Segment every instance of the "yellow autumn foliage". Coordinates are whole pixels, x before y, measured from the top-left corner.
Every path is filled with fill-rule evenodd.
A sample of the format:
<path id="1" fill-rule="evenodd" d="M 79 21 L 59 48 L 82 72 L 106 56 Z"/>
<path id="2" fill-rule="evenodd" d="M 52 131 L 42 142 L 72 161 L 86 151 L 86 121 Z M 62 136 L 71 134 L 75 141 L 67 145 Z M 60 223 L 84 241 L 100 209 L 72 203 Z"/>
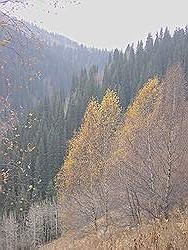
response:
<path id="1" fill-rule="evenodd" d="M 158 78 L 150 79 L 139 92 L 133 103 L 129 106 L 125 116 L 124 123 L 121 122 L 121 110 L 117 94 L 111 90 L 107 90 L 105 96 L 100 104 L 96 100 L 92 99 L 88 105 L 81 127 L 77 134 L 69 142 L 68 154 L 65 161 L 56 178 L 57 185 L 60 192 L 71 192 L 72 188 L 81 187 L 81 185 L 90 186 L 101 176 L 104 171 L 107 171 L 107 167 L 115 165 L 116 160 L 119 160 L 119 157 L 125 157 L 126 153 L 128 153 L 128 149 L 125 144 L 127 136 L 132 143 L 134 139 L 134 133 L 139 130 L 142 126 L 145 126 L 151 123 L 152 117 L 157 112 L 157 108 L 160 103 L 160 87 Z"/>
<path id="2" fill-rule="evenodd" d="M 90 187 L 102 174 L 105 170 L 106 162 L 109 154 L 110 146 L 110 141 L 116 132 L 117 128 L 120 123 L 121 115 L 121 110 L 119 106 L 119 99 L 116 93 L 111 90 L 107 90 L 105 95 L 101 103 L 99 103 L 95 100 L 91 100 L 86 110 L 82 125 L 80 129 L 73 139 L 70 141 L 69 145 L 68 154 L 64 164 L 58 174 L 56 180 L 59 192 L 71 192 L 73 188 L 82 188 L 83 185 Z"/>
<path id="3" fill-rule="evenodd" d="M 148 81 L 140 91 L 123 116 L 119 103 L 119 99 L 117 95 L 114 91 L 108 90 L 100 104 L 95 100 L 91 100 L 86 110 L 82 125 L 75 137 L 70 141 L 68 154 L 64 164 L 58 174 L 57 179 L 57 185 L 60 192 L 60 198 L 64 205 L 65 210 L 64 215 L 64 224 L 68 224 L 67 231 L 70 225 L 76 226 L 79 221 L 81 229 L 88 225 L 88 221 L 97 233 L 99 226 L 103 226 L 109 229 L 114 222 L 123 223 L 137 224 L 141 223 L 143 218 L 157 218 L 163 214 L 166 216 L 168 213 L 167 208 L 171 209 L 168 199 L 170 187 L 180 188 L 185 178 L 186 168 L 187 164 L 183 162 L 186 154 L 186 152 L 183 144 L 185 132 L 187 127 L 187 121 L 183 121 L 184 115 L 185 104 L 180 94 L 182 89 L 178 90 L 177 83 L 183 85 L 184 81 L 177 69 L 175 72 L 170 71 L 167 75 L 166 79 L 160 82 L 158 78 L 154 78 Z M 181 156 L 183 151 L 182 162 L 178 170 L 176 160 Z M 173 168 L 173 176 L 170 172 L 169 168 L 166 168 L 167 164 Z"/>
<path id="4" fill-rule="evenodd" d="M 154 121 L 157 116 L 158 110 L 160 106 L 161 100 L 161 92 L 160 83 L 157 77 L 149 80 L 139 92 L 135 99 L 130 105 L 125 113 L 124 122 L 118 132 L 117 138 L 114 142 L 115 148 L 112 156 L 110 158 L 115 159 L 113 164 L 116 165 L 121 159 L 126 157 L 129 153 L 129 149 L 130 143 L 133 143 L 136 135 L 139 133 L 139 130 L 148 128 Z"/>
<path id="5" fill-rule="evenodd" d="M 73 182 L 73 178 L 75 177 L 77 171 L 78 172 L 79 172 L 78 165 L 78 161 L 81 161 L 81 154 L 84 153 L 83 150 L 84 143 L 86 142 L 89 134 L 89 128 L 92 129 L 91 125 L 92 126 L 95 126 L 96 122 L 96 118 L 98 103 L 94 100 L 92 100 L 89 104 L 84 117 L 84 121 L 81 127 L 79 132 L 71 139 L 69 143 L 68 154 L 65 161 L 63 166 L 59 172 L 56 179 L 58 187 L 61 188 L 65 188 L 66 192 Z M 90 122 L 93 120 L 93 123 Z"/>
<path id="6" fill-rule="evenodd" d="M 133 103 L 131 104 L 126 112 L 126 122 L 129 121 L 133 122 L 131 123 L 138 121 L 138 119 L 140 119 L 142 123 L 149 121 L 150 122 L 149 118 L 150 120 L 153 111 L 156 110 L 159 104 L 160 100 L 160 89 L 159 80 L 156 78 L 149 80 L 139 92 Z"/>

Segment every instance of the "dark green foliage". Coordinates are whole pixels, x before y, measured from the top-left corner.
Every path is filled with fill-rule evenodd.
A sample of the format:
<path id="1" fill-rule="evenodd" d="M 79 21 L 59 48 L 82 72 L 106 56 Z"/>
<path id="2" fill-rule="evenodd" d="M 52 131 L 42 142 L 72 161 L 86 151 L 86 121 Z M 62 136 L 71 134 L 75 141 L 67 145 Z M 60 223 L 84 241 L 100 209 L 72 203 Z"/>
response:
<path id="1" fill-rule="evenodd" d="M 28 207 L 32 202 L 47 198 L 53 198 L 49 195 L 54 193 L 52 183 L 58 168 L 62 163 L 65 150 L 65 129 L 64 106 L 65 100 L 62 94 L 57 94 L 51 100 L 47 98 L 36 108 L 34 112 L 30 112 L 25 122 L 10 130 L 8 134 L 8 137 L 3 139 L 3 153 L 4 157 L 2 162 L 5 166 L 3 172 L 8 171 L 8 178 L 3 188 L 4 190 L 4 209 L 9 212 L 12 208 L 21 211 L 26 211 Z"/>
<path id="2" fill-rule="evenodd" d="M 161 28 L 160 34 L 157 33 L 155 39 L 153 39 L 150 33 L 147 38 L 145 48 L 142 41 L 138 42 L 136 49 L 134 51 L 133 45 L 128 45 L 124 53 L 116 49 L 110 57 L 107 65 L 105 69 L 103 81 L 104 88 L 110 87 L 117 90 L 119 97 L 120 95 L 121 102 L 124 107 L 127 107 L 137 92 L 144 83 L 145 82 L 154 75 L 163 76 L 168 66 L 176 62 L 182 63 L 185 70 L 186 78 L 188 77 L 188 32 L 187 27 L 184 29 L 178 29 L 174 32 L 173 36 L 171 36 L 167 27 L 164 32 Z"/>
<path id="3" fill-rule="evenodd" d="M 49 60 L 44 62 L 49 65 L 44 70 L 44 75 L 48 73 L 54 77 L 50 81 L 50 85 L 47 84 L 47 77 L 45 81 L 40 82 L 41 86 L 36 85 L 32 88 L 43 101 L 32 110 L 15 128 L 8 133 L 8 141 L 4 142 L 2 149 L 3 158 L 1 162 L 8 165 L 3 171 L 9 170 L 9 177 L 4 187 L 4 209 L 8 211 L 12 209 L 20 210 L 20 208 L 27 210 L 30 205 L 35 201 L 47 199 L 52 199 L 56 194 L 54 187 L 54 178 L 63 161 L 66 151 L 68 141 L 79 127 L 81 123 L 87 104 L 93 96 L 100 100 L 107 88 L 115 89 L 120 97 L 121 103 L 125 110 L 135 96 L 137 92 L 148 79 L 155 75 L 163 76 L 168 66 L 173 63 L 177 62 L 181 62 L 184 68 L 186 77 L 188 77 L 188 28 L 176 30 L 172 37 L 167 29 L 163 30 L 153 39 L 151 35 L 148 35 L 145 47 L 142 41 L 138 42 L 136 49 L 132 45 L 128 45 L 124 52 L 116 50 L 110 54 L 108 62 L 103 72 L 101 70 L 101 63 L 98 67 L 93 64 L 88 71 L 87 67 L 83 67 L 86 49 L 82 46 L 77 48 L 74 53 L 75 58 L 79 55 L 83 59 L 74 59 L 72 48 L 63 48 L 55 43 L 52 47 L 46 49 L 49 53 Z M 63 63 L 71 58 L 76 64 L 78 63 L 81 71 L 79 76 L 75 76 L 74 66 L 69 68 L 70 77 L 72 77 L 72 84 L 68 95 L 63 93 L 63 91 L 58 92 L 62 87 L 60 83 L 67 80 L 59 63 Z M 54 83 L 55 90 L 48 92 L 52 82 Z M 97 50 L 95 55 L 99 54 L 95 60 L 100 61 L 101 55 Z M 28 92 L 31 98 L 33 92 Z M 59 53 L 62 49 L 65 52 Z M 10 143 L 13 144 L 10 149 Z M 19 99 L 17 104 L 20 105 Z M 46 85 L 42 84 L 46 81 Z M 55 60 L 59 58 L 57 62 Z"/>
<path id="4" fill-rule="evenodd" d="M 100 97 L 102 88 L 101 87 L 101 83 L 99 78 L 100 74 L 99 75 L 98 69 L 94 64 L 90 69 L 88 73 L 85 68 L 82 69 L 79 77 L 73 77 L 73 82 L 72 87 L 69 98 L 67 111 L 66 112 L 66 129 L 67 139 L 70 139 L 73 133 L 77 130 L 81 123 L 83 116 L 85 112 L 85 109 L 88 103 L 92 97 Z"/>

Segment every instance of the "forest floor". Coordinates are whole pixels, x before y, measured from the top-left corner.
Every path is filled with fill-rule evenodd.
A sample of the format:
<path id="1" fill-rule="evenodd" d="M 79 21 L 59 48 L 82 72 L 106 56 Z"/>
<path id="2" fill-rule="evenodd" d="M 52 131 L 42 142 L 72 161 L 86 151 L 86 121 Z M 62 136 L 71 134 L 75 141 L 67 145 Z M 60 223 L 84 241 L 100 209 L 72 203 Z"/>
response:
<path id="1" fill-rule="evenodd" d="M 149 223 L 144 223 L 136 227 L 130 229 L 126 228 L 109 228 L 108 233 L 102 234 L 101 232 L 95 233 L 91 233 L 82 237 L 78 238 L 75 233 L 70 233 L 65 236 L 46 245 L 41 248 L 41 250 L 64 250 L 68 249 L 75 250 L 99 250 L 118 249 L 122 250 L 131 249 L 138 250 L 136 249 L 165 250 L 173 250 L 171 249 L 188 250 L 188 213 L 175 213 L 167 220 L 163 219 L 159 220 L 159 219 L 153 221 Z"/>

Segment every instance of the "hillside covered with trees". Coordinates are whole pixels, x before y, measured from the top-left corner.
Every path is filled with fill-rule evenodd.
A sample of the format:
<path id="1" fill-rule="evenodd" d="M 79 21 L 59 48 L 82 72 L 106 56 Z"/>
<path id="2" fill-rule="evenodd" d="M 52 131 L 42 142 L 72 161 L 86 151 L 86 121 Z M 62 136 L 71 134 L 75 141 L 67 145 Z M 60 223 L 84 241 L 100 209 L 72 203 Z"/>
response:
<path id="1" fill-rule="evenodd" d="M 98 66 L 101 73 L 107 61 L 108 55 L 107 50 L 101 50 L 93 48 L 88 48 L 73 41 L 61 35 L 50 33 L 35 26 L 27 23 L 16 23 L 16 25 L 11 26 L 8 31 L 10 33 L 8 37 L 4 30 L 0 36 L 0 39 L 7 42 L 8 46 L 3 49 L 3 53 L 0 62 L 1 81 L 0 90 L 2 101 L 8 97 L 7 101 L 12 104 L 12 108 L 24 112 L 31 108 L 33 108 L 43 100 L 45 96 L 51 96 L 62 90 L 66 96 L 69 93 L 73 75 L 78 75 L 82 67 L 86 67 L 87 69 L 94 64 Z"/>
<path id="2" fill-rule="evenodd" d="M 1 211 L 3 215 L 1 241 L 5 250 L 23 248 L 34 249 L 56 239 L 57 249 L 90 249 L 187 249 L 187 200 L 188 188 L 187 179 L 188 175 L 187 162 L 188 113 L 187 109 L 188 51 L 188 27 L 184 29 L 176 29 L 172 36 L 167 28 L 157 33 L 154 39 L 149 33 L 145 44 L 140 40 L 136 46 L 128 45 L 125 51 L 116 50 L 109 52 L 85 48 L 67 40 L 63 48 L 62 37 L 46 33 L 50 38 L 43 59 L 38 58 L 42 76 L 31 85 L 34 91 L 27 91 L 28 97 L 34 101 L 35 105 L 28 104 L 28 111 L 24 111 L 24 118 L 18 120 L 14 119 L 2 139 L 1 146 L 0 162 L 4 179 L 1 197 Z M 13 93 L 15 105 L 22 105 L 17 95 Z M 1 109 L 1 115 L 6 121 L 6 109 Z M 53 242 L 48 249 L 53 249 Z M 30 99 L 26 98 L 23 105 Z M 24 97 L 20 91 L 19 97 Z M 72 243 L 74 237 L 76 246 Z M 33 95 L 39 100 L 33 99 Z M 172 231 L 172 225 L 176 225 Z"/>

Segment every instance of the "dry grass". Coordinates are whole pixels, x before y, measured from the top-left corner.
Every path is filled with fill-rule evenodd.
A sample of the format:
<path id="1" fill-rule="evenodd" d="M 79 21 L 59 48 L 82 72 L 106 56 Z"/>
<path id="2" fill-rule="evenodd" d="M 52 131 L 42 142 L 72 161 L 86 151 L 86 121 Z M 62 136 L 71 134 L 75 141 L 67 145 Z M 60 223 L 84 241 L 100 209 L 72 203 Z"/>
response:
<path id="1" fill-rule="evenodd" d="M 76 240 L 76 234 L 67 234 L 66 236 L 47 245 L 42 247 L 41 250 L 62 250 L 66 249 L 79 250 L 114 249 L 112 250 L 119 249 L 123 250 L 126 249 L 131 249 L 138 250 L 136 249 L 165 250 L 188 250 L 188 214 L 182 214 L 176 211 L 173 214 L 169 220 L 163 219 L 154 221 L 149 224 L 144 223 L 134 228 L 124 228 L 120 229 L 114 228 L 110 228 L 109 232 L 103 235 L 101 231 L 94 235 L 94 233 L 86 236 Z"/>

